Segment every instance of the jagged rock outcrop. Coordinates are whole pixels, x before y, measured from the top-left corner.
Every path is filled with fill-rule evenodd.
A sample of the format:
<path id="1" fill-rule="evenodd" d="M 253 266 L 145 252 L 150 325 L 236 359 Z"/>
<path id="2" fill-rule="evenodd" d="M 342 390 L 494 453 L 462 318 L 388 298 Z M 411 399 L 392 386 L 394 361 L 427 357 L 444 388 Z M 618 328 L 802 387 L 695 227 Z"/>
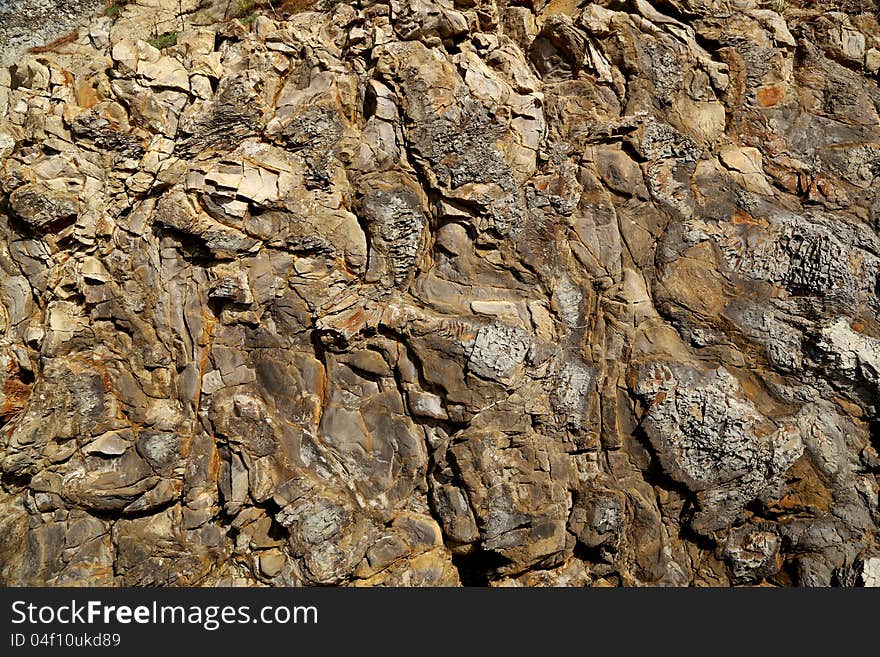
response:
<path id="1" fill-rule="evenodd" d="M 499 0 L 399 0 L 318 5 L 138 0 L 119 3 L 65 41 L 22 57 L 0 72 L 0 350 L 0 582 L 7 585 L 420 585 L 577 586 L 878 585 L 880 317 L 877 289 L 880 272 L 880 26 L 875 2 L 759 6 L 750 0 L 509 3 Z"/>

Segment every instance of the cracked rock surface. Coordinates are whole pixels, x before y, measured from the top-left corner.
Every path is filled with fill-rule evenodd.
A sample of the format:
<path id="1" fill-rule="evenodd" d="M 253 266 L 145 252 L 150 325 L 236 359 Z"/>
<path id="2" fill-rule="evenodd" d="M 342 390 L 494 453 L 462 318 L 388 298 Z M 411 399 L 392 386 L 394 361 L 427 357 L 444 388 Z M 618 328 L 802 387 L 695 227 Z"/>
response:
<path id="1" fill-rule="evenodd" d="M 880 300 L 880 29 L 875 1 L 760 5 L 748 0 L 529 1 L 485 0 L 360 0 L 288 11 L 282 1 L 234 19 L 226 1 L 136 0 L 94 19 L 63 44 L 18 58 L 0 73 L 0 576 L 2 585 L 581 586 L 880 585 Z M 176 39 L 144 41 L 171 31 Z"/>

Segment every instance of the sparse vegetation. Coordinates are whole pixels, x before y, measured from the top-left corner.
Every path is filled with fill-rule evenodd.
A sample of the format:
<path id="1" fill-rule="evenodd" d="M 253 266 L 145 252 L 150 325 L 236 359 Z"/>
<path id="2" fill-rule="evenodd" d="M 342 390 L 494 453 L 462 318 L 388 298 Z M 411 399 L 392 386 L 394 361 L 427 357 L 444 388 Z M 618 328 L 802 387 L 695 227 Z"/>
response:
<path id="1" fill-rule="evenodd" d="M 272 18 L 281 18 L 312 10 L 319 6 L 325 9 L 345 0 L 230 0 L 226 14 L 228 18 L 236 18 L 245 25 L 251 25 L 259 15 L 268 16 Z"/>
<path id="2" fill-rule="evenodd" d="M 765 0 L 761 3 L 763 8 L 772 10 L 781 15 L 783 15 L 789 11 L 791 7 L 789 0 Z"/>
<path id="3" fill-rule="evenodd" d="M 149 44 L 160 50 L 169 47 L 175 46 L 177 43 L 178 31 L 170 31 L 148 40 Z"/>
<path id="4" fill-rule="evenodd" d="M 279 4 L 278 9 L 279 13 L 283 13 L 287 15 L 291 15 L 308 11 L 314 10 L 319 3 L 324 9 L 338 3 L 327 4 L 326 0 L 320 0 L 317 2 L 314 0 L 283 0 Z"/>
<path id="5" fill-rule="evenodd" d="M 234 10 L 232 16 L 238 18 L 253 14 L 257 6 L 258 2 L 255 0 L 235 0 Z"/>
<path id="6" fill-rule="evenodd" d="M 113 18 L 117 17 L 121 12 L 123 7 L 128 4 L 129 0 L 109 0 L 105 9 L 104 12 L 105 15 Z"/>
<path id="7" fill-rule="evenodd" d="M 262 14 L 258 11 L 254 11 L 246 17 L 239 19 L 241 23 L 247 26 L 251 26 L 256 19 Z"/>

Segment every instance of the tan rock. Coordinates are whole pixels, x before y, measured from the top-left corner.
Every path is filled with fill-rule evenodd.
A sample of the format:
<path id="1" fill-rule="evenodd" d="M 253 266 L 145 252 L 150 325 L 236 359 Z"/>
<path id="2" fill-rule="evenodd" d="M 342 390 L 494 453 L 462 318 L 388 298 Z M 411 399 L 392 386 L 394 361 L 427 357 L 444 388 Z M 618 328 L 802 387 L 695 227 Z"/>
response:
<path id="1" fill-rule="evenodd" d="M 734 179 L 746 189 L 759 194 L 772 195 L 774 192 L 764 173 L 761 152 L 755 148 L 743 148 L 729 147 L 722 149 L 719 153 L 720 160 L 728 169 Z"/>
<path id="2" fill-rule="evenodd" d="M 416 0 L 317 6 L 292 14 L 278 1 L 250 16 L 220 0 L 137 0 L 91 20 L 70 39 L 18 56 L 43 29 L 11 31 L 22 10 L 4 13 L 0 35 L 13 62 L 0 76 L 0 585 L 497 586 L 873 585 L 877 577 L 877 448 L 873 423 L 880 376 L 879 239 L 876 228 L 880 127 L 873 76 L 880 67 L 877 27 L 868 13 L 759 7 L 757 2 L 609 3 Z M 158 49 L 149 42 L 173 32 L 178 43 Z"/>
<path id="3" fill-rule="evenodd" d="M 880 50 L 873 48 L 869 48 L 865 55 L 865 66 L 868 71 L 875 74 L 880 68 Z"/>

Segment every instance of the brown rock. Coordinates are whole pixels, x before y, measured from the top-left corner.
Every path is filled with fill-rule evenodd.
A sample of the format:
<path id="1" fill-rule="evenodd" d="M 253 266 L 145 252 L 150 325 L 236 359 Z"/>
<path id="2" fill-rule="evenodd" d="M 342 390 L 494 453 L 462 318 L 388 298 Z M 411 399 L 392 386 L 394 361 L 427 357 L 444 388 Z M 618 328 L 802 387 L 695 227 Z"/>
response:
<path id="1" fill-rule="evenodd" d="M 858 14 L 820 2 L 813 13 L 717 3 L 610 3 L 414 0 L 337 5 L 230 21 L 225 0 L 150 0 L 92 20 L 72 39 L 20 55 L 0 79 L 0 585 L 680 586 L 876 584 L 878 577 L 877 391 L 880 384 L 880 237 L 876 234 L 880 195 L 879 34 L 868 3 Z"/>

